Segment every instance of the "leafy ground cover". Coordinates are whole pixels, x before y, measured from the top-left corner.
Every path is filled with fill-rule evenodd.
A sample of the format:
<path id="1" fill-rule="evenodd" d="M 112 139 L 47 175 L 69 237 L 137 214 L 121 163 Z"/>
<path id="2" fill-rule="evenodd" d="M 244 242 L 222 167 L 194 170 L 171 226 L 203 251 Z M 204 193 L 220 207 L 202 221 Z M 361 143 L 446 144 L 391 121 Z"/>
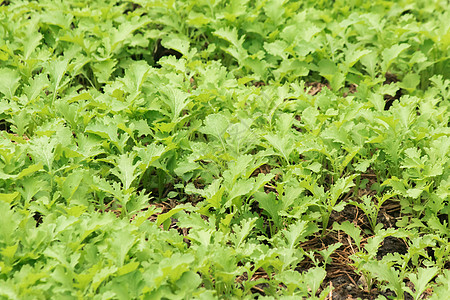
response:
<path id="1" fill-rule="evenodd" d="M 445 299 L 450 292 L 449 189 L 450 10 L 448 1 L 429 0 L 371 1 L 284 1 L 278 0 L 236 1 L 147 1 L 20 0 L 0 2 L 0 299 L 254 299 L 376 299 Z"/>

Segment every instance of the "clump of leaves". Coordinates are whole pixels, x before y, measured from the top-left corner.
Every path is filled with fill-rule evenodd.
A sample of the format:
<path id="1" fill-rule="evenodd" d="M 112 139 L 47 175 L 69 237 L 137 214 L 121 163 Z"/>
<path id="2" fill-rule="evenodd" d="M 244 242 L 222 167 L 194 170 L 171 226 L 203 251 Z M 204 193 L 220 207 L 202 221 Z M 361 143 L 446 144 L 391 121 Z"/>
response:
<path id="1" fill-rule="evenodd" d="M 353 266 L 370 287 L 392 291 L 399 299 L 407 293 L 418 299 L 432 289 L 431 298 L 442 298 L 448 290 L 449 158 L 449 73 L 448 4 L 443 1 L 372 1 L 363 5 L 357 2 L 313 1 L 91 1 L 87 4 L 70 0 L 23 1 L 0 2 L 0 251 L 0 298 L 118 298 L 122 299 L 298 297 L 326 299 L 329 291 L 327 267 L 334 262 L 331 254 L 342 250 L 342 242 L 307 251 L 300 246 L 321 232 L 321 238 L 334 231 L 347 233 L 354 245 Z M 359 207 L 368 219 L 370 230 L 364 231 L 349 219 L 334 223 L 336 213 L 345 217 L 348 204 Z M 391 235 L 407 243 L 409 251 L 378 257 L 377 248 Z M 379 213 L 388 199 L 401 205 L 392 229 L 380 223 Z M 300 270 L 305 260 L 312 260 L 314 267 Z"/>

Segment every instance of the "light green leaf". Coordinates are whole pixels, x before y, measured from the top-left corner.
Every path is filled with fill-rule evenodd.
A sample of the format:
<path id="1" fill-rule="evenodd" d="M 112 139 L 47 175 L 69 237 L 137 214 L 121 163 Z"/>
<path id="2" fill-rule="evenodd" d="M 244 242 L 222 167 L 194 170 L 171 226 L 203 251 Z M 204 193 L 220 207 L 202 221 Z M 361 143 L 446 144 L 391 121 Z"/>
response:
<path id="1" fill-rule="evenodd" d="M 359 250 L 362 237 L 361 236 L 361 230 L 354 225 L 355 224 L 348 222 L 350 221 L 346 221 L 341 224 L 337 223 L 333 223 L 333 229 L 336 230 L 342 230 L 354 240 L 358 248 Z"/>
<path id="2" fill-rule="evenodd" d="M 142 85 L 145 80 L 150 69 L 150 66 L 144 61 L 133 61 L 133 63 L 129 66 L 123 79 L 123 82 L 127 90 L 129 90 L 135 94 L 132 95 L 136 95 L 140 90 Z"/>
<path id="3" fill-rule="evenodd" d="M 378 58 L 377 54 L 375 51 L 371 51 L 371 52 L 361 58 L 360 61 L 363 65 L 364 66 L 366 71 L 372 77 L 370 78 L 375 78 L 376 74 L 376 69 Z"/>
<path id="4" fill-rule="evenodd" d="M 216 30 L 213 34 L 231 43 L 233 45 L 232 46 L 225 49 L 223 49 L 235 58 L 240 62 L 242 63 L 248 56 L 248 54 L 246 50 L 242 46 L 244 42 L 245 38 L 245 36 L 241 36 L 241 38 L 238 38 L 238 33 L 236 28 L 228 29 L 230 28 L 221 28 L 217 30 Z"/>
<path id="5" fill-rule="evenodd" d="M 133 32 L 143 26 L 144 26 L 152 21 L 146 18 L 142 18 L 138 20 L 140 21 L 135 22 L 131 21 L 129 22 L 125 22 L 120 25 L 118 29 L 116 29 L 112 30 L 111 41 L 111 50 L 113 51 L 118 47 L 121 42 L 130 37 L 131 37 Z"/>
<path id="6" fill-rule="evenodd" d="M 21 78 L 19 73 L 17 70 L 6 68 L 0 68 L 0 93 L 1 93 L 7 97 L 7 98 L 12 99 L 15 94 L 16 89 L 18 88 L 19 84 Z"/>
<path id="7" fill-rule="evenodd" d="M 25 92 L 29 101 L 35 100 L 43 90 L 49 86 L 49 81 L 46 75 L 47 74 L 41 74 L 34 76 L 34 78 L 29 80 L 30 85 L 26 85 L 24 88 L 24 92 Z"/>
<path id="8" fill-rule="evenodd" d="M 184 36 L 182 35 L 178 35 L 171 33 L 162 38 L 161 43 L 161 45 L 168 49 L 172 49 L 177 51 L 185 56 L 189 56 L 190 41 Z"/>
<path id="9" fill-rule="evenodd" d="M 313 298 L 314 297 L 323 281 L 324 280 L 327 273 L 326 272 L 323 268 L 317 267 L 315 267 L 310 269 L 303 275 L 304 279 L 304 282 L 306 285 L 311 290 L 310 294 Z"/>
<path id="10" fill-rule="evenodd" d="M 384 111 L 384 108 L 386 103 L 383 98 L 383 94 L 379 93 L 371 93 L 368 98 L 369 101 L 378 112 Z"/>
<path id="11" fill-rule="evenodd" d="M 220 207 L 222 203 L 222 197 L 225 190 L 225 188 L 221 185 L 222 179 L 215 179 L 209 186 L 204 189 L 198 189 L 191 183 L 187 184 L 184 190 L 188 193 L 195 193 L 199 194 L 204 197 L 207 202 L 214 208 L 216 208 L 216 209 Z"/>
<path id="12" fill-rule="evenodd" d="M 86 127 L 85 132 L 89 133 L 93 133 L 109 141 L 116 143 L 119 141 L 118 137 L 117 128 L 117 124 L 111 119 L 102 119 L 101 121 L 97 121 L 89 123 Z"/>
<path id="13" fill-rule="evenodd" d="M 113 257 L 115 257 L 116 264 L 118 267 L 122 267 L 126 261 L 127 254 L 136 241 L 137 237 L 131 232 L 128 229 L 114 230 L 112 234 L 111 247 L 109 253 Z"/>
<path id="14" fill-rule="evenodd" d="M 271 0 L 266 2 L 264 6 L 263 6 L 265 14 L 269 17 L 274 24 L 278 24 L 279 21 L 283 18 L 284 12 L 285 10 L 283 6 L 286 1 Z"/>
<path id="15" fill-rule="evenodd" d="M 108 82 L 111 75 L 114 70 L 117 63 L 117 61 L 113 59 L 109 59 L 102 61 L 98 62 L 94 62 L 91 64 L 94 74 L 97 78 L 98 83 L 104 83 Z"/>
<path id="16" fill-rule="evenodd" d="M 174 170 L 174 171 L 177 175 L 181 177 L 182 176 L 185 174 L 201 168 L 201 167 L 198 163 L 194 162 L 184 161 L 182 161 L 178 163 L 177 166 Z"/>
<path id="17" fill-rule="evenodd" d="M 414 284 L 414 290 L 416 291 L 412 291 L 413 296 L 414 294 L 414 299 L 417 300 L 421 299 L 422 294 L 426 289 L 428 285 L 429 282 L 435 277 L 439 270 L 440 269 L 436 267 L 422 268 L 420 267 L 417 274 L 410 274 L 409 277 L 410 281 Z"/>
<path id="18" fill-rule="evenodd" d="M 236 47 L 240 47 L 242 43 L 239 39 L 238 36 L 237 29 L 235 28 L 229 29 L 231 28 L 221 28 L 217 30 L 216 30 L 213 34 L 231 43 L 232 45 Z"/>
<path id="19" fill-rule="evenodd" d="M 139 158 L 141 158 L 142 162 L 142 164 L 140 164 L 141 169 L 145 170 L 149 167 L 161 157 L 168 149 L 166 146 L 159 144 L 153 143 L 151 144 L 150 144 L 145 147 L 135 147 L 134 150 L 136 150 L 138 154 Z"/>
<path id="20" fill-rule="evenodd" d="M 16 192 L 12 193 L 0 193 L 0 201 L 2 201 L 11 204 L 18 195 L 19 197 L 19 192 Z"/>
<path id="21" fill-rule="evenodd" d="M 136 155 L 135 151 L 130 153 L 126 153 L 116 157 L 115 158 L 116 168 L 111 169 L 111 173 L 118 177 L 121 181 L 123 185 L 124 190 L 126 191 L 130 188 L 133 181 L 137 179 L 143 171 L 139 167 L 142 162 L 138 160 L 135 164 L 134 162 Z"/>
<path id="22" fill-rule="evenodd" d="M 406 74 L 402 81 L 401 81 L 399 85 L 401 89 L 402 88 L 408 90 L 409 92 L 413 92 L 420 82 L 420 75 L 419 75 L 415 73 L 410 73 Z"/>
<path id="23" fill-rule="evenodd" d="M 281 58 L 284 60 L 288 58 L 288 54 L 285 50 L 288 46 L 285 41 L 279 40 L 277 40 L 271 43 L 264 43 L 264 48 L 269 54 L 280 57 Z"/>
<path id="24" fill-rule="evenodd" d="M 43 36 L 39 32 L 32 30 L 29 35 L 26 39 L 24 43 L 24 59 L 27 60 L 28 60 L 31 54 L 36 48 L 39 44 Z"/>
<path id="25" fill-rule="evenodd" d="M 52 62 L 51 62 L 49 67 L 51 76 L 51 81 L 53 85 L 53 100 L 54 102 L 57 96 L 57 93 L 60 87 L 61 81 L 68 68 L 69 59 L 65 58 L 63 59 L 58 59 Z"/>
<path id="26" fill-rule="evenodd" d="M 249 179 L 244 179 L 236 181 L 232 189 L 229 194 L 228 201 L 231 201 L 236 198 L 240 196 L 242 196 L 248 194 L 253 188 L 255 180 L 251 178 Z"/>
<path id="27" fill-rule="evenodd" d="M 129 127 L 131 131 L 137 131 L 140 136 L 147 135 L 147 136 L 151 136 L 152 135 L 152 131 L 149 126 L 146 120 L 140 119 L 142 120 L 135 120 L 131 123 Z"/>
<path id="28" fill-rule="evenodd" d="M 333 76 L 334 75 L 338 72 L 338 68 L 334 62 L 330 60 L 324 59 L 325 60 L 321 60 L 318 65 L 318 70 L 321 75 L 325 77 L 327 75 Z"/>
<path id="29" fill-rule="evenodd" d="M 344 193 L 348 192 L 352 186 L 353 188 L 354 184 L 353 179 L 358 175 L 354 174 L 348 177 L 343 177 L 339 178 L 335 184 L 331 187 L 330 192 L 330 204 L 331 206 L 335 206 L 336 202 L 340 196 Z"/>
<path id="30" fill-rule="evenodd" d="M 136 261 L 134 261 L 129 263 L 128 263 L 118 268 L 117 273 L 118 276 L 121 276 L 132 272 L 136 270 L 140 265 L 140 263 Z"/>
<path id="31" fill-rule="evenodd" d="M 348 67 L 351 67 L 363 57 L 370 53 L 371 53 L 371 51 L 366 49 L 364 50 L 360 50 L 350 51 L 352 50 L 347 51 L 346 55 L 346 59 L 345 63 L 346 63 Z"/>
<path id="32" fill-rule="evenodd" d="M 384 73 L 389 70 L 389 68 L 392 63 L 399 55 L 402 52 L 410 47 L 408 44 L 396 44 L 388 48 L 384 49 L 381 54 L 383 60 L 382 65 L 382 72 Z"/>
<path id="33" fill-rule="evenodd" d="M 386 282 L 387 287 L 392 289 L 396 293 L 398 298 L 403 297 L 404 290 L 406 289 L 405 283 L 403 282 L 403 278 L 400 277 L 400 272 L 395 269 L 384 262 L 376 261 L 372 261 L 367 263 L 365 267 L 372 273 L 376 274 L 379 280 Z"/>
<path id="34" fill-rule="evenodd" d="M 112 275 L 116 272 L 118 268 L 115 266 L 106 266 L 108 267 L 104 267 L 95 271 L 94 276 L 93 275 L 91 286 L 93 291 L 96 291 L 97 289 L 103 281 L 105 281 L 108 277 Z"/>
<path id="35" fill-rule="evenodd" d="M 211 135 L 217 139 L 222 142 L 221 143 L 225 149 L 225 146 L 223 142 L 224 140 L 224 136 L 226 132 L 229 125 L 229 121 L 228 120 L 223 114 L 219 113 L 215 114 L 211 114 L 207 116 L 204 122 L 204 126 L 200 129 L 201 132 L 206 134 Z"/>
<path id="36" fill-rule="evenodd" d="M 48 168 L 51 172 L 55 156 L 56 147 L 58 143 L 56 139 L 51 138 L 47 136 L 41 136 L 30 141 L 30 151 L 35 161 L 41 163 Z"/>
<path id="37" fill-rule="evenodd" d="M 291 153 L 293 150 L 293 144 L 289 136 L 283 135 L 281 138 L 279 135 L 271 134 L 266 134 L 264 137 L 277 151 L 285 160 L 287 164 L 291 164 L 289 162 L 289 157 Z"/>
<path id="38" fill-rule="evenodd" d="M 287 240 L 288 244 L 287 243 L 288 249 L 294 249 L 297 243 L 298 243 L 304 239 L 318 230 L 318 226 L 313 223 L 310 223 L 306 221 L 301 220 L 297 220 L 294 224 L 291 224 L 287 229 L 282 231 L 282 233 Z"/>
<path id="39" fill-rule="evenodd" d="M 170 121 L 174 122 L 179 116 L 182 111 L 190 101 L 188 98 L 189 94 L 182 91 L 178 89 L 168 86 L 163 86 L 161 90 L 165 96 L 163 99 L 164 102 L 169 105 L 172 116 L 171 115 L 172 120 Z"/>
<path id="40" fill-rule="evenodd" d="M 410 188 L 412 189 L 407 189 L 406 191 L 406 195 L 414 199 L 418 199 L 422 193 L 423 191 L 423 189 L 417 188 Z"/>
<path id="41" fill-rule="evenodd" d="M 61 190 L 62 196 L 68 200 L 70 200 L 80 185 L 82 180 L 84 176 L 86 176 L 85 172 L 84 172 L 80 170 L 76 170 L 68 176 L 65 180 Z"/>
<path id="42" fill-rule="evenodd" d="M 235 244 L 236 248 L 239 248 L 246 237 L 248 236 L 255 225 L 257 218 L 250 218 L 252 219 L 247 219 L 243 221 L 238 225 L 234 225 L 233 227 L 235 234 L 236 238 L 236 242 Z"/>
<path id="43" fill-rule="evenodd" d="M 316 173 L 319 173 L 322 168 L 322 164 L 320 164 L 320 163 L 316 161 L 311 164 L 307 166 L 306 167 L 306 168 L 311 170 L 312 171 Z"/>
<path id="44" fill-rule="evenodd" d="M 275 194 L 271 192 L 267 194 L 263 192 L 256 192 L 254 195 L 255 200 L 259 203 L 260 208 L 262 208 L 269 217 L 271 217 L 276 227 L 279 227 L 281 224 L 279 213 L 283 206 L 283 204 L 281 201 L 277 200 Z"/>
<path id="45" fill-rule="evenodd" d="M 172 208 L 169 212 L 162 214 L 158 215 L 156 223 L 158 227 L 159 226 L 164 223 L 170 218 L 177 213 L 184 210 L 192 210 L 192 206 L 190 204 L 187 204 L 183 205 L 179 205 L 174 208 Z M 169 228 L 165 226 L 166 231 Z"/>

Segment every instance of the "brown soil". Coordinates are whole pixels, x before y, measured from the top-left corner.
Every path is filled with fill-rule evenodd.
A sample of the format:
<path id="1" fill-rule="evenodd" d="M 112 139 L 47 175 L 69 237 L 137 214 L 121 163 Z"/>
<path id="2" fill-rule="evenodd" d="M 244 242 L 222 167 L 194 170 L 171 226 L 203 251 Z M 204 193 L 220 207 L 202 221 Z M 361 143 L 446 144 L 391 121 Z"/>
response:
<path id="1" fill-rule="evenodd" d="M 313 250 L 321 250 L 337 242 L 344 244 L 331 255 L 332 261 L 327 267 L 327 275 L 323 283 L 323 288 L 329 286 L 333 286 L 333 292 L 329 295 L 327 299 L 339 300 L 354 299 L 376 299 L 378 295 L 388 296 L 391 294 L 380 291 L 375 286 L 369 291 L 363 277 L 352 266 L 352 260 L 348 257 L 354 254 L 357 248 L 352 239 L 343 232 L 338 233 L 330 230 L 324 238 L 316 237 L 320 241 L 309 245 Z M 359 227 L 363 231 L 369 228 L 368 223 L 368 219 L 360 209 L 352 205 L 348 205 L 340 212 L 333 212 L 330 219 L 330 223 L 336 222 L 341 223 L 347 220 Z M 398 217 L 398 212 L 400 208 L 398 203 L 386 201 L 379 212 L 378 222 L 383 224 L 384 228 L 394 227 L 395 222 L 391 222 Z M 401 240 L 394 237 L 387 237 L 381 244 L 376 259 L 380 259 L 385 255 L 389 253 L 397 253 L 404 254 L 407 250 L 405 243 Z M 362 239 L 361 244 L 363 246 L 370 235 L 365 234 Z M 308 247 L 308 245 L 302 245 Z"/>
<path id="2" fill-rule="evenodd" d="M 313 82 L 309 82 L 304 85 L 308 88 L 309 86 L 308 94 L 313 95 L 315 95 L 321 92 L 324 87 L 326 87 L 331 90 L 331 88 L 329 84 L 327 83 Z"/>
<path id="3" fill-rule="evenodd" d="M 349 257 L 354 254 L 357 248 L 352 239 L 343 232 L 339 232 L 329 229 L 324 236 L 318 233 L 308 240 L 298 245 L 306 251 L 319 251 L 328 248 L 329 246 L 339 242 L 344 244 L 331 255 L 331 260 L 326 267 L 327 275 L 323 283 L 320 291 L 328 287 L 332 287 L 332 291 L 326 298 L 330 300 L 367 299 L 375 299 L 380 295 L 387 296 L 396 296 L 391 292 L 384 292 L 379 290 L 374 286 L 370 291 L 365 284 L 364 278 L 358 273 L 352 265 L 353 261 Z M 364 234 L 360 245 L 363 246 L 371 235 L 366 232 L 370 232 L 370 228 L 368 220 L 363 211 L 352 205 L 348 205 L 340 212 L 333 212 L 330 217 L 329 223 L 331 228 L 334 222 L 341 223 L 348 220 L 360 228 Z M 384 203 L 379 212 L 377 222 L 383 224 L 384 229 L 394 227 L 400 213 L 400 205 L 398 202 L 389 200 Z M 407 248 L 403 240 L 392 237 L 388 237 L 381 243 L 377 256 L 377 260 L 389 253 L 398 253 L 402 254 L 406 253 Z M 179 204 L 176 200 L 170 199 L 164 202 L 150 204 L 161 209 L 161 212 L 152 216 L 149 220 L 155 222 L 159 214 L 165 213 Z M 309 258 L 305 258 L 296 268 L 299 272 L 303 272 L 314 266 L 313 262 Z M 172 218 L 170 228 L 176 230 L 183 236 L 187 236 L 189 232 L 189 228 L 179 228 L 176 219 Z M 264 269 L 259 269 L 254 274 L 250 280 L 266 279 L 270 278 Z M 263 283 L 254 286 L 252 289 L 253 293 L 264 295 L 264 289 L 268 287 Z M 254 175 L 270 172 L 270 166 L 264 165 L 255 170 Z M 235 279 L 237 283 L 249 280 L 248 276 L 245 274 Z M 370 194 L 374 191 L 367 189 L 359 191 L 358 195 L 363 194 Z M 321 261 L 322 257 L 316 252 L 316 260 Z M 190 241 L 186 238 L 185 241 L 189 247 Z M 405 294 L 406 300 L 410 296 Z"/>
<path id="4" fill-rule="evenodd" d="M 389 94 L 384 95 L 384 99 L 386 102 L 384 109 L 384 110 L 388 110 L 392 105 L 394 101 L 399 99 L 403 94 L 402 90 L 400 89 L 399 89 L 394 96 L 388 95 Z M 385 80 L 382 84 L 386 85 L 397 82 L 399 81 L 396 75 L 392 73 L 387 72 L 385 75 Z"/>

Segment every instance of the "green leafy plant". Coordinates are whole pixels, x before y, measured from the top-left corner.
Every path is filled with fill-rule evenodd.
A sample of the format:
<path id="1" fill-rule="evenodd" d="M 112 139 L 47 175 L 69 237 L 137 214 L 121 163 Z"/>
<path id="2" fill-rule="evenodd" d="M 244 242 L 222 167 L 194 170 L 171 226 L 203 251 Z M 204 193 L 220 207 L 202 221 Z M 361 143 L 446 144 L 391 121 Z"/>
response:
<path id="1" fill-rule="evenodd" d="M 389 290 L 401 299 L 407 293 L 417 300 L 426 294 L 438 300 L 448 295 L 449 231 L 449 100 L 450 96 L 448 2 L 439 0 L 359 1 L 227 1 L 53 0 L 31 1 L 0 1 L 0 231 L 0 299 L 84 298 L 139 299 L 330 298 L 334 286 L 330 285 L 337 257 L 348 256 L 355 273 L 365 278 L 364 292 Z M 406 249 L 389 249 L 389 238 L 398 239 Z"/>

